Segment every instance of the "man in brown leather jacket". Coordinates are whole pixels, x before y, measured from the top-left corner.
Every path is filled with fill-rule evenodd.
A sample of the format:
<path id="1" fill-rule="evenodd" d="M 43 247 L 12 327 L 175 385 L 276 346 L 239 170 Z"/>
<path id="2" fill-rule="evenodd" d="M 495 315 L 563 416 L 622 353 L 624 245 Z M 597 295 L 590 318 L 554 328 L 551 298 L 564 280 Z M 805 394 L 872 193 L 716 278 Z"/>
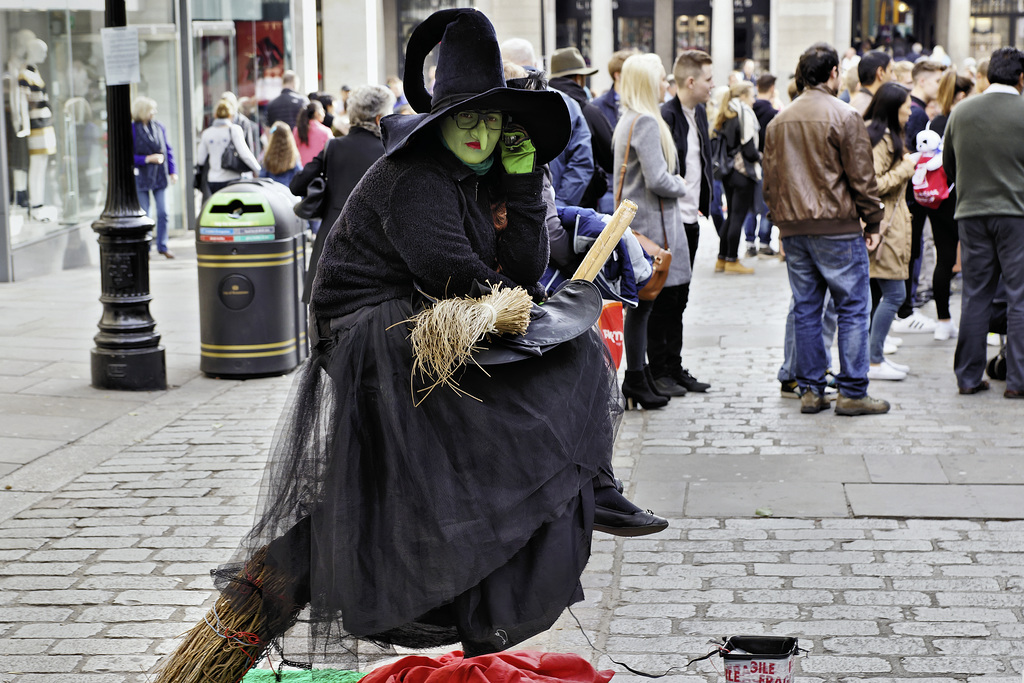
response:
<path id="1" fill-rule="evenodd" d="M 879 228 L 884 212 L 876 188 L 871 145 L 863 121 L 854 109 L 835 97 L 840 80 L 838 55 L 832 47 L 820 42 L 807 50 L 797 64 L 797 81 L 803 92 L 771 122 L 766 131 L 764 158 L 764 196 L 782 238 L 794 300 L 793 309 L 796 347 L 795 363 L 803 413 L 817 413 L 830 406 L 825 396 L 827 358 L 822 339 L 822 315 L 826 291 L 834 298 L 838 321 L 841 371 L 835 379 L 839 392 L 835 412 L 841 416 L 886 413 L 890 404 L 867 396 L 868 346 L 870 303 L 868 252 L 880 243 Z"/>

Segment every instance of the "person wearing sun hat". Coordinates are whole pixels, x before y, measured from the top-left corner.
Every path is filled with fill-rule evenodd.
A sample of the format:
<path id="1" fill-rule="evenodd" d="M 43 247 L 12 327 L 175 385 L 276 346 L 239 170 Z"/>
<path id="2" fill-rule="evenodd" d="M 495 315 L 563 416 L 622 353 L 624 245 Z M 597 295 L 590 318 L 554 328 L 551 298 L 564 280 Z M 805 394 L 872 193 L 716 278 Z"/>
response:
<path id="1" fill-rule="evenodd" d="M 586 88 L 586 79 L 596 73 L 598 69 L 588 67 L 578 49 L 574 47 L 556 49 L 551 58 L 551 74 L 549 86 L 566 94 L 579 105 L 591 134 L 591 141 L 594 171 L 583 197 L 579 203 L 580 207 L 599 208 L 605 212 L 613 210 L 611 197 L 605 206 L 599 207 L 599 199 L 609 191 L 610 185 L 608 179 L 612 172 L 613 161 L 612 138 L 613 129 L 602 111 L 590 101 Z"/>
<path id="2" fill-rule="evenodd" d="M 459 369 L 458 390 L 430 384 L 413 371 L 409 320 L 433 299 L 467 296 L 483 286 L 522 287 L 538 296 L 548 257 L 542 165 L 559 154 L 569 138 L 569 114 L 559 93 L 510 88 L 506 84 L 493 26 L 481 12 L 462 8 L 435 12 L 413 31 L 407 47 L 405 89 L 416 114 L 381 119 L 384 154 L 356 185 L 325 242 L 311 291 L 310 358 L 300 369 L 268 459 L 256 524 L 243 541 L 234 562 L 216 571 L 224 602 L 196 628 L 201 636 L 222 623 L 245 624 L 263 643 L 278 642 L 300 612 L 309 626 L 312 652 L 325 654 L 335 665 L 354 653 L 367 664 L 366 641 L 385 647 L 433 648 L 460 642 L 466 658 L 505 650 L 550 627 L 566 607 L 584 598 L 580 582 L 596 526 L 615 527 L 627 536 L 664 530 L 668 522 L 629 503 L 618 490 L 609 465 L 621 408 L 613 363 L 593 326 L 536 356 L 496 365 L 467 364 Z M 260 629 L 225 614 L 255 601 L 276 626 Z M 423 87 L 423 59 L 435 46 L 438 62 L 433 95 Z M 159 682 L 191 683 L 169 675 Z"/>

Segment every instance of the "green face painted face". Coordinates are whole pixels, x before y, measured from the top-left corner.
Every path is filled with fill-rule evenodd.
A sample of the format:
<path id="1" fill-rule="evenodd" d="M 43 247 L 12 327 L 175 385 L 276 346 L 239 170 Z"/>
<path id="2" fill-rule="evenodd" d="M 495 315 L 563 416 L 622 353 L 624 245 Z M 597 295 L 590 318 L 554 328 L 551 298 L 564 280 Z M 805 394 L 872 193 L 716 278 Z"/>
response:
<path id="1" fill-rule="evenodd" d="M 501 133 L 501 127 L 500 122 L 497 130 L 493 130 L 487 125 L 488 113 L 493 117 L 494 112 L 490 112 L 480 115 L 479 120 L 474 127 L 467 129 L 460 128 L 456 119 L 461 114 L 466 114 L 470 112 L 458 112 L 441 119 L 441 131 L 444 139 L 451 151 L 462 161 L 469 164 L 479 164 L 486 160 L 493 152 L 498 143 Z"/>

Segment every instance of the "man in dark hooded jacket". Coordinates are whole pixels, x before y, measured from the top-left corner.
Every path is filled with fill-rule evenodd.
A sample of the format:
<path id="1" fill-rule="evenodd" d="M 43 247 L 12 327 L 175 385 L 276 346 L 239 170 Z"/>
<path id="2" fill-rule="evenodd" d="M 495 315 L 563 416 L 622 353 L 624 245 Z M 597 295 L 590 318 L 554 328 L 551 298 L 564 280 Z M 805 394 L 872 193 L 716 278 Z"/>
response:
<path id="1" fill-rule="evenodd" d="M 597 73 L 598 69 L 588 68 L 579 50 L 574 47 L 557 49 L 551 57 L 552 74 L 549 82 L 549 86 L 567 95 L 580 106 L 591 134 L 591 141 L 594 165 L 594 172 L 579 205 L 588 208 L 598 208 L 598 200 L 608 191 L 610 184 L 608 180 L 612 171 L 613 161 L 612 136 L 613 132 L 611 125 L 599 108 L 589 101 L 585 85 L 587 77 Z"/>

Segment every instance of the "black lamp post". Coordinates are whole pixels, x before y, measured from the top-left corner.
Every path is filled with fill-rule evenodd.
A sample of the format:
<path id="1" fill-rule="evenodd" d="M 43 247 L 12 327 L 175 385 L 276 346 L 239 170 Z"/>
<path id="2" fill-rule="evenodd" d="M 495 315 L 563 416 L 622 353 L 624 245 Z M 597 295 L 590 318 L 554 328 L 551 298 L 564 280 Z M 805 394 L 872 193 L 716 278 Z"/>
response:
<path id="1" fill-rule="evenodd" d="M 141 210 L 135 190 L 129 85 L 107 86 L 108 186 L 106 203 L 102 215 L 91 226 L 98 236 L 102 282 L 101 300 L 103 311 L 91 356 L 92 385 L 97 388 L 123 390 L 161 390 L 167 387 L 165 358 L 155 321 L 150 314 L 149 247 L 154 222 Z M 127 26 L 127 14 L 124 0 L 106 0 L 105 23 L 107 27 Z"/>

